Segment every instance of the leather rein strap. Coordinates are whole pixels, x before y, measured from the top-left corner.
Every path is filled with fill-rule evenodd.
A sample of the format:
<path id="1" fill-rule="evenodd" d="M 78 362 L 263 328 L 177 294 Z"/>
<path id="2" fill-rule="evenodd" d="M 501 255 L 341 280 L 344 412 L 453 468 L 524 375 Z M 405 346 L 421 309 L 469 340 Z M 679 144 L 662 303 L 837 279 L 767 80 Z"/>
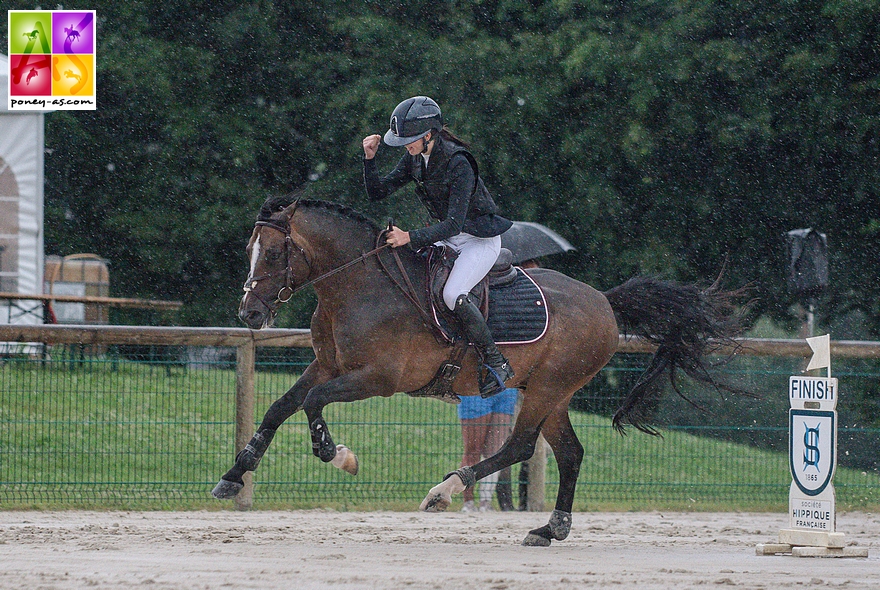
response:
<path id="1" fill-rule="evenodd" d="M 381 245 L 372 250 L 297 287 L 293 288 L 293 272 L 291 263 L 293 247 L 296 246 L 311 272 L 311 263 L 304 249 L 293 241 L 289 225 L 282 224 L 274 221 L 257 221 L 255 225 L 259 227 L 267 227 L 285 234 L 286 251 L 285 285 L 279 291 L 273 304 L 286 303 L 296 293 L 352 266 L 362 262 L 389 246 L 388 244 Z M 270 273 L 259 277 L 253 278 L 249 277 L 244 286 L 244 292 L 252 292 L 258 281 L 272 277 L 275 273 Z M 267 305 L 259 296 L 259 300 L 271 310 L 271 306 Z"/>
<path id="2" fill-rule="evenodd" d="M 389 278 L 403 294 L 414 306 L 422 317 L 423 320 L 429 327 L 433 325 L 433 321 L 418 298 L 418 293 L 413 285 L 396 249 L 392 249 L 392 256 L 401 275 L 405 284 L 401 283 L 388 268 L 381 257 L 376 257 L 382 269 Z M 383 239 L 388 230 L 385 230 L 378 235 L 377 243 Z"/>
<path id="3" fill-rule="evenodd" d="M 390 245 L 385 244 L 374 249 L 346 263 L 323 274 L 318 277 L 299 286 L 292 291 L 291 296 L 295 293 L 307 287 L 319 282 L 348 268 L 364 261 L 371 256 L 378 254 L 383 249 L 390 247 Z"/>
<path id="4" fill-rule="evenodd" d="M 396 250 L 392 248 L 392 255 L 405 284 L 401 283 L 388 268 L 379 253 L 391 245 L 383 243 L 388 230 L 383 230 L 377 237 L 376 248 L 297 287 L 293 287 L 293 274 L 291 262 L 294 247 L 296 247 L 311 271 L 311 263 L 304 249 L 293 241 L 289 225 L 270 220 L 256 222 L 255 226 L 271 228 L 285 235 L 286 249 L 285 285 L 280 289 L 273 304 L 286 303 L 296 293 L 352 266 L 363 262 L 368 258 L 375 255 L 383 271 L 419 312 L 427 326 L 431 326 L 433 321 L 419 301 L 417 292 Z M 258 277 L 249 277 L 244 286 L 244 291 L 251 293 L 274 314 L 274 309 L 259 297 L 253 291 L 258 281 L 273 277 L 275 273 L 271 273 Z"/>

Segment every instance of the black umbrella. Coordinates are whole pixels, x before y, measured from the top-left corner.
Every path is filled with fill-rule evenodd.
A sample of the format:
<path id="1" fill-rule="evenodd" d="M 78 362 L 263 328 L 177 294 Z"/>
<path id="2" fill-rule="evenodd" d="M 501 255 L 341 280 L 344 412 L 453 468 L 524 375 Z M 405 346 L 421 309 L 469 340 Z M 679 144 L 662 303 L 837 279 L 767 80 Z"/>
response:
<path id="1" fill-rule="evenodd" d="M 538 223 L 518 221 L 514 221 L 512 227 L 501 235 L 501 246 L 510 250 L 513 254 L 513 259 L 515 264 L 543 256 L 567 252 L 575 249 L 566 239 L 547 227 Z"/>

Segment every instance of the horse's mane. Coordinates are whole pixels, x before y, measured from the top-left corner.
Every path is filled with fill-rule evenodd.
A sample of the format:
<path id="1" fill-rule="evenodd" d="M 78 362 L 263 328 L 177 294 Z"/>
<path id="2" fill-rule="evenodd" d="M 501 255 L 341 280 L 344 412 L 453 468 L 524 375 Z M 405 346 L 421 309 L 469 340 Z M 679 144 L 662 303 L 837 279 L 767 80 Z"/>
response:
<path id="1" fill-rule="evenodd" d="M 302 196 L 302 191 L 296 191 L 285 195 L 268 197 L 261 206 L 260 210 L 257 217 L 257 221 L 270 221 L 275 214 L 280 212 Z"/>
<path id="2" fill-rule="evenodd" d="M 301 198 L 304 191 L 300 190 L 285 195 L 268 197 L 262 205 L 257 217 L 257 221 L 269 221 L 276 214 L 282 211 L 294 202 L 298 201 L 297 207 L 318 208 L 326 210 L 345 218 L 350 219 L 369 226 L 372 231 L 379 232 L 379 226 L 375 221 L 354 209 L 343 204 L 321 200 L 307 199 Z"/>

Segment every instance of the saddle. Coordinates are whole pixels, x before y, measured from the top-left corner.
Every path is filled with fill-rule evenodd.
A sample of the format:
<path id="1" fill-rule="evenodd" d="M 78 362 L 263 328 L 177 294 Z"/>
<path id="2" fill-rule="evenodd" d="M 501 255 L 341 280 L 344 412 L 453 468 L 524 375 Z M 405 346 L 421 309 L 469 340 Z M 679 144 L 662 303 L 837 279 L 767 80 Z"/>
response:
<path id="1" fill-rule="evenodd" d="M 536 341 L 546 332 L 548 317 L 545 298 L 537 284 L 525 273 L 513 264 L 513 254 L 504 247 L 488 275 L 470 291 L 479 298 L 481 310 L 497 343 L 512 344 L 522 344 Z M 422 252 L 427 267 L 425 288 L 429 311 L 426 316 L 431 320 L 429 324 L 439 343 L 452 347 L 450 357 L 440 368 L 431 382 L 425 386 L 407 394 L 413 397 L 432 397 L 449 403 L 458 404 L 461 400 L 452 390 L 452 385 L 461 367 L 461 362 L 468 348 L 468 342 L 459 332 L 459 327 L 452 313 L 443 302 L 442 292 L 458 254 L 449 247 L 433 245 Z"/>
<path id="2" fill-rule="evenodd" d="M 454 264 L 459 254 L 451 248 L 441 245 L 433 245 L 426 248 L 423 254 L 427 267 L 426 299 L 430 306 L 430 316 L 433 320 L 432 327 L 440 343 L 454 345 L 461 337 L 457 323 L 451 310 L 448 309 L 443 299 L 443 290 Z M 513 256 L 510 250 L 503 247 L 490 272 L 469 292 L 479 300 L 479 307 L 485 319 L 489 320 L 489 289 L 512 283 L 518 275 L 513 263 Z"/>

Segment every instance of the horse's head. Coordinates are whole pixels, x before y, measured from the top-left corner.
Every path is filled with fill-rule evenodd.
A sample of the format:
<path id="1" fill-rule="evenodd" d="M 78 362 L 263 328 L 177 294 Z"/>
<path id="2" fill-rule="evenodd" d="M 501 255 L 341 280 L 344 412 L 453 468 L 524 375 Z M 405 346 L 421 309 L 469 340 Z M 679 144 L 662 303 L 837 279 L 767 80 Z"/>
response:
<path id="1" fill-rule="evenodd" d="M 296 241 L 297 236 L 291 227 L 291 222 L 297 203 L 295 202 L 267 218 L 261 217 L 256 223 L 247 247 L 247 252 L 250 262 L 250 271 L 244 286 L 244 294 L 240 303 L 239 318 L 252 329 L 260 329 L 271 325 L 280 305 L 290 299 L 297 284 L 305 282 L 310 273 L 309 259 L 304 249 Z"/>
<path id="2" fill-rule="evenodd" d="M 247 249 L 250 265 L 250 272 L 244 286 L 245 293 L 240 303 L 239 316 L 252 330 L 270 326 L 280 304 L 286 302 L 299 289 L 311 284 L 335 292 L 345 288 L 351 275 L 333 280 L 329 278 L 365 259 L 366 252 L 375 246 L 379 229 L 374 222 L 344 205 L 318 200 L 300 199 L 301 191 L 287 195 L 269 198 L 262 206 Z"/>

